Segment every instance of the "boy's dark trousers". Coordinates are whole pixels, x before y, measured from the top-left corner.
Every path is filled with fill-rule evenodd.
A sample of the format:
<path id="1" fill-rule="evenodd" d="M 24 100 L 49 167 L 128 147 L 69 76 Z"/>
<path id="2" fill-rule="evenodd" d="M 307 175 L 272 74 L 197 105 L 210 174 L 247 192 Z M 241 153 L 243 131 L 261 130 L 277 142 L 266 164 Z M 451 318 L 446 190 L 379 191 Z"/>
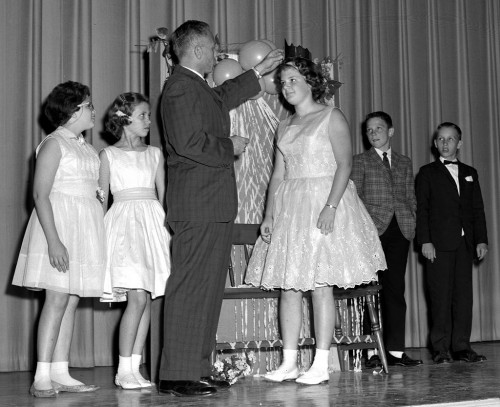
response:
<path id="1" fill-rule="evenodd" d="M 405 290 L 405 276 L 409 245 L 409 241 L 402 235 L 395 216 L 393 216 L 391 222 L 384 233 L 379 237 L 385 254 L 388 269 L 379 271 L 379 280 L 382 286 L 381 297 L 381 305 L 383 320 L 383 334 L 385 347 L 387 351 L 403 351 L 405 348 L 405 327 L 406 313 Z"/>
<path id="2" fill-rule="evenodd" d="M 450 349 L 454 352 L 470 349 L 470 340 L 472 321 L 473 292 L 472 287 L 472 266 L 473 256 L 472 249 L 467 243 L 463 236 L 459 246 L 455 251 L 436 251 L 436 257 L 433 262 L 426 260 L 426 280 L 430 303 L 431 319 L 432 317 L 430 336 L 433 352 L 446 352 Z"/>

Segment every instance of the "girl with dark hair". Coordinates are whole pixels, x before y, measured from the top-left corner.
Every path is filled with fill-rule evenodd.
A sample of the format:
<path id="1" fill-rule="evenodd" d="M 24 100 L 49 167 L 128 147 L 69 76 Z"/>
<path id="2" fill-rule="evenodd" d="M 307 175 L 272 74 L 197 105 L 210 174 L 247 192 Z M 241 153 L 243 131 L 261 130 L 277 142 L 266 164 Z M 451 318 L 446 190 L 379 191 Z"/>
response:
<path id="1" fill-rule="evenodd" d="M 256 244 L 248 266 L 246 282 L 267 289 L 281 289 L 280 321 L 283 344 L 283 359 L 280 368 L 264 376 L 268 380 L 278 382 L 292 379 L 302 384 L 315 385 L 329 380 L 328 355 L 334 332 L 334 310 L 333 285 L 346 288 L 377 280 L 376 270 L 386 269 L 385 259 L 375 226 L 356 192 L 355 186 L 349 179 L 352 157 L 349 127 L 342 111 L 318 102 L 324 91 L 324 81 L 319 69 L 310 61 L 300 57 L 283 62 L 278 71 L 283 96 L 295 109 L 295 113 L 280 123 L 277 135 L 277 148 L 273 173 L 270 182 L 264 219 L 261 226 L 261 235 Z M 297 351 L 302 319 L 302 297 L 304 291 L 312 291 L 316 350 L 313 364 L 308 371 L 300 376 L 297 364 Z"/>
<path id="2" fill-rule="evenodd" d="M 151 300 L 164 294 L 166 282 L 170 272 L 170 236 L 165 226 L 165 214 L 162 204 L 165 194 L 165 176 L 163 156 L 159 148 L 147 145 L 144 141 L 149 132 L 151 111 L 147 99 L 139 93 L 123 93 L 116 98 L 105 119 L 105 125 L 108 131 L 119 140 L 114 145 L 107 147 L 100 152 L 101 162 L 99 184 L 104 192 L 104 208 L 107 209 L 109 190 L 113 196 L 113 203 L 104 216 L 107 244 L 107 260 L 102 301 L 128 301 L 127 306 L 122 318 L 119 333 L 119 364 L 114 383 L 124 389 L 135 389 L 143 387 L 151 387 L 151 383 L 142 376 L 139 370 L 142 353 L 149 329 Z"/>
<path id="3" fill-rule="evenodd" d="M 94 127 L 95 115 L 88 86 L 69 81 L 55 87 L 49 95 L 46 102 L 45 114 L 57 128 L 42 141 L 36 150 L 36 164 L 33 193 L 35 207 L 28 224 L 12 283 L 33 290 L 45 290 L 45 300 L 39 321 L 37 343 L 37 364 L 34 382 L 29 391 L 34 397 L 55 397 L 57 392 L 84 392 L 95 391 L 98 387 L 81 383 L 70 376 L 68 370 L 69 354 L 77 305 L 80 297 L 101 297 L 105 262 L 103 212 L 97 197 L 99 166 L 99 160 L 96 150 L 85 142 L 82 132 Z"/>

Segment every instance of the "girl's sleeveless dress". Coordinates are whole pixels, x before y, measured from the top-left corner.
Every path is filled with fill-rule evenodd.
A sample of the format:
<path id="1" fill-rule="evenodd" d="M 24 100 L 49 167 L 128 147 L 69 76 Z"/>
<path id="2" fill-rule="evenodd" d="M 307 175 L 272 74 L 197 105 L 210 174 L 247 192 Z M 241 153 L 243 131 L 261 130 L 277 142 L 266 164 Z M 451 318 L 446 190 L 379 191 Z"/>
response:
<path id="1" fill-rule="evenodd" d="M 334 231 L 327 235 L 322 235 L 316 226 L 319 215 L 327 202 L 337 167 L 328 133 L 328 123 L 333 108 L 327 107 L 320 115 L 318 121 L 301 125 L 290 125 L 290 117 L 280 124 L 277 145 L 284 158 L 285 166 L 285 178 L 276 191 L 274 199 L 273 218 L 273 229 L 270 244 L 266 244 L 260 237 L 257 241 L 247 268 L 246 283 L 267 289 L 293 289 L 303 291 L 314 290 L 316 287 L 330 285 L 347 288 L 377 280 L 377 271 L 386 269 L 385 258 L 376 228 L 364 205 L 357 194 L 354 183 L 350 180 L 336 211 Z"/>
<path id="2" fill-rule="evenodd" d="M 69 270 L 64 273 L 50 266 L 47 241 L 38 218 L 36 210 L 32 212 L 22 244 L 12 284 L 34 289 L 44 289 L 73 294 L 83 297 L 100 297 L 102 290 L 105 262 L 105 245 L 103 215 L 103 210 L 97 196 L 99 169 L 100 162 L 96 150 L 81 137 L 63 127 L 59 127 L 44 139 L 37 148 L 36 154 L 47 139 L 54 139 L 58 142 L 61 152 L 61 158 L 49 197 L 53 210 L 55 225 L 61 241 L 68 250 L 69 258 Z"/>
<path id="3" fill-rule="evenodd" d="M 128 289 L 141 289 L 150 292 L 153 299 L 164 294 L 166 283 L 171 271 L 170 248 L 170 236 L 166 228 L 166 216 L 163 208 L 157 198 L 155 187 L 155 179 L 161 152 L 159 148 L 150 146 L 144 151 L 126 151 L 113 146 L 104 149 L 110 165 L 110 187 L 114 202 L 105 216 L 105 222 L 107 246 L 107 261 L 102 301 L 125 301 Z"/>

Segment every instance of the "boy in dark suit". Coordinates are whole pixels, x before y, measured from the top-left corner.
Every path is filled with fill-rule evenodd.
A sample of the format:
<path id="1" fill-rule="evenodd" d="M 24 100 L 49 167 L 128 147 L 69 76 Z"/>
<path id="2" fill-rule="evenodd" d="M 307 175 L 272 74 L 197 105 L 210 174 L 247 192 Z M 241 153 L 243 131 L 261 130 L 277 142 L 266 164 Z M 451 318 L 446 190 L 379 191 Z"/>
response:
<path id="1" fill-rule="evenodd" d="M 481 361 L 487 359 L 472 350 L 470 343 L 472 320 L 472 263 L 474 255 L 481 261 L 487 253 L 487 233 L 484 209 L 477 171 L 473 168 L 457 160 L 457 154 L 462 144 L 461 137 L 461 129 L 454 123 L 446 122 L 439 125 L 436 131 L 434 143 L 440 155 L 438 160 L 421 168 L 417 180 L 417 242 L 422 245 L 422 253 L 426 260 L 427 269 L 426 280 L 430 300 L 431 324 L 430 338 L 433 351 L 433 359 L 435 363 L 447 363 L 450 359 L 448 351 L 453 351 L 453 359 L 469 362 Z"/>
<path id="2" fill-rule="evenodd" d="M 416 202 L 412 164 L 409 158 L 392 150 L 391 141 L 394 131 L 391 116 L 384 112 L 380 111 L 368 114 L 365 119 L 366 134 L 372 148 L 365 152 L 354 156 L 351 177 L 356 186 L 358 194 L 363 201 L 377 228 L 389 269 L 379 271 L 379 279 L 382 285 L 381 304 L 385 347 L 388 351 L 387 358 L 389 365 L 413 366 L 422 364 L 421 360 L 412 359 L 404 352 L 406 307 L 405 296 L 405 276 L 409 245 L 415 234 L 415 220 Z M 364 366 L 371 368 L 381 364 L 379 356 L 370 355 Z"/>

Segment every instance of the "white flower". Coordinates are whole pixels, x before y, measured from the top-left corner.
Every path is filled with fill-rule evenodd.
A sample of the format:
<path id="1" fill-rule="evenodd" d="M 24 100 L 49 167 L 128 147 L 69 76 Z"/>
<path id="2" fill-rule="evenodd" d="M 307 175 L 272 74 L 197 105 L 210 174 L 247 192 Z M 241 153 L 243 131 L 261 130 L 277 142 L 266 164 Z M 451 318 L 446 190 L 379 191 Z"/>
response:
<path id="1" fill-rule="evenodd" d="M 256 362 L 256 358 L 255 353 L 254 351 L 250 351 L 247 355 L 248 359 L 251 363 L 255 363 Z"/>
<path id="2" fill-rule="evenodd" d="M 247 365 L 245 361 L 241 360 L 237 360 L 235 363 L 235 367 L 240 370 L 243 371 L 245 370 Z"/>
<path id="3" fill-rule="evenodd" d="M 98 187 L 96 191 L 96 195 L 97 199 L 102 203 L 100 204 L 104 203 L 105 198 L 105 194 L 104 190 L 100 187 Z"/>
<path id="4" fill-rule="evenodd" d="M 74 137 L 73 139 L 74 139 L 81 145 L 85 144 L 85 139 L 82 134 L 79 135 Z"/>
<path id="5" fill-rule="evenodd" d="M 125 117 L 129 118 L 131 117 L 120 110 L 117 110 L 115 114 L 117 115 L 115 116 L 121 117 Z"/>

